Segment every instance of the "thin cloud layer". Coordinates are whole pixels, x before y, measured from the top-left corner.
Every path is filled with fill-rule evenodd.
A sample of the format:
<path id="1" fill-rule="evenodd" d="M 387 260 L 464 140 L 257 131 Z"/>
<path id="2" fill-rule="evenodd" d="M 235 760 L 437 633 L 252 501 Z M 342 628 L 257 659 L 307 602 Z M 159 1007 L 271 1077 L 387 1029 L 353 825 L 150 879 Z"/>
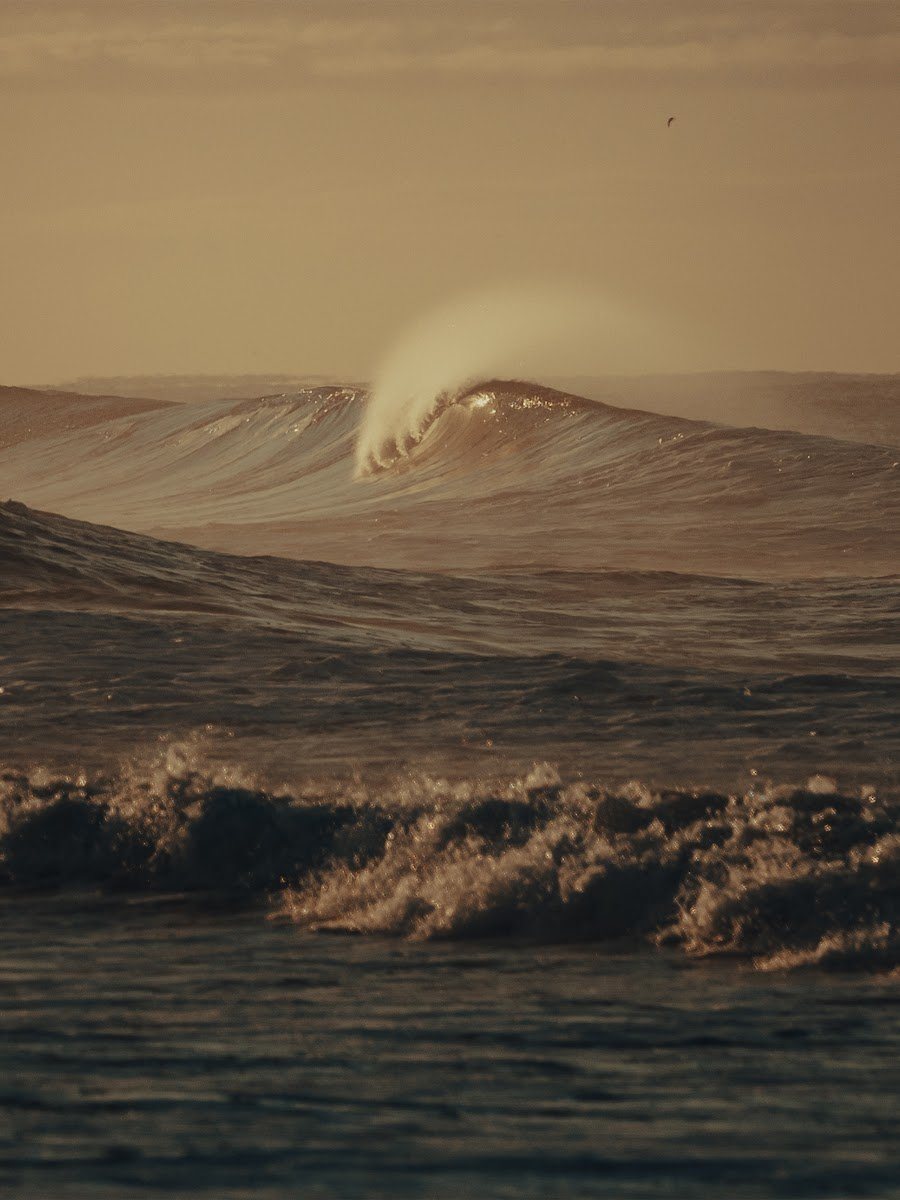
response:
<path id="1" fill-rule="evenodd" d="M 681 4 L 645 3 L 456 5 L 442 8 L 385 1 L 366 4 L 211 3 L 206 5 L 135 3 L 118 6 L 112 19 L 109 6 L 8 4 L 0 15 L 0 74 L 7 84 L 52 81 L 97 86 L 129 74 L 140 77 L 169 76 L 201 84 L 266 79 L 279 86 L 315 78 L 370 78 L 419 75 L 456 78 L 585 79 L 682 75 L 770 76 L 788 81 L 895 82 L 900 78 L 900 11 L 894 5 L 839 3 Z"/>

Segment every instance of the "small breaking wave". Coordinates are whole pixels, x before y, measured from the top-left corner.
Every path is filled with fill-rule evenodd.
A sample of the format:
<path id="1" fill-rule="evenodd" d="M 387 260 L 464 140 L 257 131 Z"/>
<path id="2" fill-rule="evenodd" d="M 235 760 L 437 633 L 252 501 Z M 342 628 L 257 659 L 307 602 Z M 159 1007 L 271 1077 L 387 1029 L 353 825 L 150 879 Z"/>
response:
<path id="1" fill-rule="evenodd" d="M 864 787 L 857 795 L 839 794 L 827 778 L 736 795 L 692 790 L 651 790 L 636 783 L 614 791 L 587 781 L 564 786 L 554 768 L 542 764 L 524 776 L 501 779 L 473 778 L 457 783 L 421 776 L 370 787 L 363 782 L 310 786 L 300 793 L 270 791 L 235 769 L 204 770 L 188 750 L 172 746 L 162 760 L 106 776 L 60 776 L 42 769 L 0 773 L 0 879 L 9 888 L 92 886 L 115 892 L 176 891 L 267 898 L 275 913 L 306 929 L 423 939 L 518 939 L 550 943 L 628 940 L 675 947 L 692 956 L 737 956 L 764 970 L 817 966 L 838 969 L 890 970 L 900 965 L 900 806 Z"/>

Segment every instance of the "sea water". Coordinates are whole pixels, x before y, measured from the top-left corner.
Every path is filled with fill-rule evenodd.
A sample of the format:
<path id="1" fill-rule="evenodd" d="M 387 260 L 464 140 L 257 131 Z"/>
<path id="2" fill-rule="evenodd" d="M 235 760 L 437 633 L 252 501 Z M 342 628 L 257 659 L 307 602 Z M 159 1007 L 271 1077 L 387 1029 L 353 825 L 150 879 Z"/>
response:
<path id="1" fill-rule="evenodd" d="M 896 1141 L 900 863 L 897 750 L 900 497 L 896 380 L 786 377 L 778 420 L 769 380 L 760 421 L 716 422 L 648 412 L 618 383 L 596 401 L 529 383 L 485 380 L 416 403 L 414 420 L 339 384 L 253 400 L 173 404 L 2 392 L 0 397 L 0 574 L 0 873 L 4 919 L 0 1188 L 12 1196 L 886 1196 L 900 1194 Z"/>

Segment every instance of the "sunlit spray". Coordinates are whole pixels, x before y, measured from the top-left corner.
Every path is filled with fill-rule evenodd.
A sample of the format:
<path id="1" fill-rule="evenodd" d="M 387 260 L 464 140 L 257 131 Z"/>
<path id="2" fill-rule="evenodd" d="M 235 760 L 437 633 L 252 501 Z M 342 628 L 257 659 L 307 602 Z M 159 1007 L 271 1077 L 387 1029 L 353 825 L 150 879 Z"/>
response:
<path id="1" fill-rule="evenodd" d="M 590 369 L 625 372 L 641 366 L 641 343 L 646 347 L 646 323 L 590 288 L 549 286 L 496 290 L 458 299 L 418 323 L 390 352 L 379 368 L 357 440 L 356 473 L 362 475 L 397 458 L 422 437 L 436 408 L 484 380 L 501 376 L 532 379 Z"/>

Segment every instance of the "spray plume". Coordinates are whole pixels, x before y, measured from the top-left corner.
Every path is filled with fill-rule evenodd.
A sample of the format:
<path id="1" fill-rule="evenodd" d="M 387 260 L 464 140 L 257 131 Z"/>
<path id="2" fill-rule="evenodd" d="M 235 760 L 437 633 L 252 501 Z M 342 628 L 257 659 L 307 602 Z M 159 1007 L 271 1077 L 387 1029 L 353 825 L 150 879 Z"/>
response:
<path id="1" fill-rule="evenodd" d="M 458 300 L 421 321 L 387 356 L 376 376 L 372 394 L 360 428 L 356 457 L 357 475 L 363 475 L 394 460 L 422 437 L 435 411 L 483 380 L 501 376 L 533 379 L 598 366 L 606 371 L 635 369 L 639 323 L 619 306 L 584 288 L 546 287 L 498 290 Z"/>

